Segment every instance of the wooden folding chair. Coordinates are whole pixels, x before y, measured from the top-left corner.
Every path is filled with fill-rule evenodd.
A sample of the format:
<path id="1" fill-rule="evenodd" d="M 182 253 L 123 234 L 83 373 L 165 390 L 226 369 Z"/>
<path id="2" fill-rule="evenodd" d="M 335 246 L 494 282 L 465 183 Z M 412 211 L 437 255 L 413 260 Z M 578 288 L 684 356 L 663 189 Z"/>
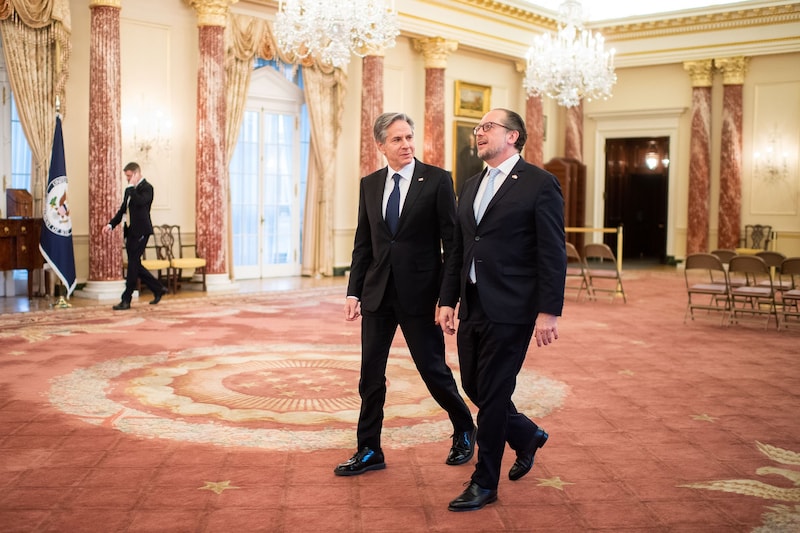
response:
<path id="1" fill-rule="evenodd" d="M 781 316 L 781 325 L 787 328 L 794 325 L 800 326 L 800 257 L 792 257 L 784 259 L 780 268 L 780 282 L 790 287 L 780 292 L 781 300 L 780 308 Z"/>
<path id="2" fill-rule="evenodd" d="M 576 301 L 580 301 L 582 292 L 585 290 L 590 300 L 595 298 L 590 289 L 588 277 L 584 262 L 576 248 L 572 243 L 566 241 L 567 263 L 565 290 L 573 290 L 577 291 L 576 297 Z M 570 280 L 577 280 L 571 283 Z"/>
<path id="3" fill-rule="evenodd" d="M 728 274 L 721 260 L 716 255 L 704 253 L 695 253 L 686 257 L 684 273 L 688 301 L 684 321 L 689 317 L 695 320 L 694 309 L 704 310 L 708 313 L 713 312 L 721 313 L 721 324 L 723 324 L 730 310 L 730 304 Z"/>
<path id="4" fill-rule="evenodd" d="M 733 276 L 738 273 L 744 275 L 746 279 L 750 280 L 750 284 L 742 286 L 729 288 L 731 311 L 729 315 L 730 322 L 739 323 L 743 317 L 755 318 L 761 316 L 766 316 L 765 329 L 769 324 L 770 319 L 774 317 L 776 322 L 776 327 L 779 326 L 775 293 L 769 268 L 763 259 L 754 255 L 739 255 L 731 259 L 728 271 L 729 276 Z"/>
<path id="5" fill-rule="evenodd" d="M 601 243 L 586 243 L 583 250 L 583 258 L 589 282 L 589 291 L 595 298 L 597 292 L 610 293 L 612 303 L 617 295 L 621 295 L 627 304 L 627 298 L 624 290 L 620 271 L 614 254 L 608 245 Z"/>

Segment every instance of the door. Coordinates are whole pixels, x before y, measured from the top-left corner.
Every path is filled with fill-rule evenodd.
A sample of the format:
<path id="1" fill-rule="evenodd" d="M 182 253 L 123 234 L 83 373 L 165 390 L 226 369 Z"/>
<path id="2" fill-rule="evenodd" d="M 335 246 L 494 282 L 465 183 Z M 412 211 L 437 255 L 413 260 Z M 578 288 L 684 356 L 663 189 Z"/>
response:
<path id="1" fill-rule="evenodd" d="M 233 269 L 235 279 L 252 279 L 300 275 L 301 269 L 301 172 L 304 167 L 301 163 L 300 118 L 303 101 L 302 90 L 271 69 L 254 72 L 237 146 L 230 167 L 231 209 L 233 248 Z"/>
<path id="2" fill-rule="evenodd" d="M 666 263 L 668 197 L 669 137 L 652 138 L 608 139 L 606 143 L 605 227 L 623 227 L 623 260 L 645 260 Z M 607 234 L 603 240 L 614 250 L 617 246 L 615 234 Z"/>

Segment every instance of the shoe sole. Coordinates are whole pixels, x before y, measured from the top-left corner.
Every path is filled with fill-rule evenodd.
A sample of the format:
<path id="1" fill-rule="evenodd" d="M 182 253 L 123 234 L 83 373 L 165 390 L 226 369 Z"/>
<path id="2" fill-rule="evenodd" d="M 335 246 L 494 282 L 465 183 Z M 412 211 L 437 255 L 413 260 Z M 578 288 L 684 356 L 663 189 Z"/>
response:
<path id="1" fill-rule="evenodd" d="M 380 464 L 371 465 L 357 471 L 337 470 L 336 468 L 333 473 L 338 476 L 354 476 L 362 474 L 369 471 L 386 469 L 385 463 L 378 463 Z"/>
<path id="2" fill-rule="evenodd" d="M 484 507 L 489 504 L 497 501 L 497 495 L 485 501 L 482 505 L 478 506 L 466 507 L 461 507 L 449 505 L 447 510 L 454 512 L 463 512 L 480 510 Z"/>

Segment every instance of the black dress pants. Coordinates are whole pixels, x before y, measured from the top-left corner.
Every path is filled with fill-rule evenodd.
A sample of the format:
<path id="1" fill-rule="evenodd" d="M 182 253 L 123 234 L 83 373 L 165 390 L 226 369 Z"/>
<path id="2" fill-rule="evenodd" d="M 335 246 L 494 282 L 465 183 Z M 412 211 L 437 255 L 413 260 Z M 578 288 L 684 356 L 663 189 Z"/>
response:
<path id="1" fill-rule="evenodd" d="M 149 238 L 149 234 L 144 236 L 134 237 L 128 236 L 126 239 L 126 250 L 128 259 L 128 263 L 126 275 L 126 287 L 121 297 L 121 301 L 130 303 L 133 293 L 137 287 L 137 281 L 140 279 L 155 295 L 164 290 L 163 285 L 153 276 L 151 272 L 144 268 L 141 263 L 141 258 L 144 253 Z"/>

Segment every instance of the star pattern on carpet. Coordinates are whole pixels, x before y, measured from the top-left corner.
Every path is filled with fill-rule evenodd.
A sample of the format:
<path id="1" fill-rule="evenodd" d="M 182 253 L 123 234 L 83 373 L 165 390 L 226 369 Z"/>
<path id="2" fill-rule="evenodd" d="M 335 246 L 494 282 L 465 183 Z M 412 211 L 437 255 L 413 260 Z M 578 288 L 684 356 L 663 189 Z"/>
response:
<path id="1" fill-rule="evenodd" d="M 629 369 L 624 369 L 617 372 L 619 373 L 617 374 L 627 376 L 632 376 L 636 374 L 631 370 Z"/>
<path id="2" fill-rule="evenodd" d="M 713 423 L 714 422 L 718 419 L 718 417 L 714 417 L 709 415 L 705 413 L 701 413 L 703 414 L 699 414 L 691 415 L 691 418 L 696 421 L 704 421 Z"/>
<path id="3" fill-rule="evenodd" d="M 239 489 L 240 487 L 230 485 L 231 481 L 227 480 L 225 481 L 214 482 L 210 481 L 205 481 L 205 485 L 203 487 L 199 487 L 199 490 L 209 490 L 217 494 L 220 494 L 224 491 L 230 489 Z"/>
<path id="4" fill-rule="evenodd" d="M 574 483 L 562 481 L 559 475 L 551 478 L 537 478 L 539 482 L 538 486 L 555 488 L 555 489 L 563 491 L 563 488 L 567 485 L 573 485 Z"/>

